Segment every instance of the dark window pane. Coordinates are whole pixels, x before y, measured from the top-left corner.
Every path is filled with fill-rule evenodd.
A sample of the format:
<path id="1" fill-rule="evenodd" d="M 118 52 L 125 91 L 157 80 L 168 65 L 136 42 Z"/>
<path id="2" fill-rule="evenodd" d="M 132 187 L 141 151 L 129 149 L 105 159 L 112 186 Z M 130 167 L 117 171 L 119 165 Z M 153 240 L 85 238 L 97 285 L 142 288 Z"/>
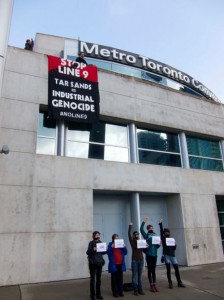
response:
<path id="1" fill-rule="evenodd" d="M 145 71 L 141 71 L 141 77 L 144 79 L 159 83 L 162 83 L 163 82 L 163 78 L 160 76 L 155 75 Z"/>
<path id="2" fill-rule="evenodd" d="M 217 209 L 220 213 L 221 211 L 224 212 L 224 200 L 218 200 L 216 201 L 217 205 Z"/>
<path id="3" fill-rule="evenodd" d="M 100 159 L 104 159 L 104 145 L 90 144 L 89 145 L 89 152 L 88 156 L 89 158 Z"/>
<path id="4" fill-rule="evenodd" d="M 190 163 L 190 167 L 194 169 L 210 170 L 213 171 L 223 171 L 223 165 L 221 160 L 215 160 L 203 158 L 194 157 L 190 156 L 189 159 Z"/>
<path id="5" fill-rule="evenodd" d="M 93 124 L 92 130 L 90 132 L 90 142 L 103 143 L 104 145 L 105 141 L 105 123 L 95 123 L 97 124 Z"/>
<path id="6" fill-rule="evenodd" d="M 224 213 L 218 213 L 219 222 L 220 226 L 223 225 L 224 225 Z"/>
<path id="7" fill-rule="evenodd" d="M 224 240 L 224 227 L 220 227 L 221 237 L 222 240 Z"/>
<path id="8" fill-rule="evenodd" d="M 188 151 L 189 155 L 194 155 L 207 157 L 216 158 L 220 158 L 221 160 L 221 153 L 220 149 L 219 142 L 215 141 L 211 141 L 204 139 L 200 139 L 192 137 L 187 137 L 187 141 Z"/>
<path id="9" fill-rule="evenodd" d="M 154 164 L 159 165 L 172 166 L 181 167 L 181 162 L 180 155 L 170 154 L 158 152 L 154 152 L 150 151 L 139 150 L 139 162 L 141 163 Z"/>
<path id="10" fill-rule="evenodd" d="M 175 152 L 179 153 L 179 146 L 178 135 L 176 134 L 164 133 L 138 129 L 137 132 L 138 144 L 138 148 L 166 151 L 171 152 Z"/>

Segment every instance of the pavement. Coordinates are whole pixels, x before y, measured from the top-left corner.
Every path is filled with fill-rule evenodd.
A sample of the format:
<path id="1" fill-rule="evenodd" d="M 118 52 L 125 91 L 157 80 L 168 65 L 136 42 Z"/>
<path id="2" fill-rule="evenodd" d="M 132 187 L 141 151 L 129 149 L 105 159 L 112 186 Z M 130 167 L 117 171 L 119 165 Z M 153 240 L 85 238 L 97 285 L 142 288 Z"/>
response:
<path id="1" fill-rule="evenodd" d="M 180 267 L 180 272 L 182 280 L 186 286 L 186 288 L 177 287 L 174 274 L 172 269 L 172 277 L 174 286 L 173 290 L 168 288 L 165 266 L 159 266 L 156 268 L 158 293 L 153 293 L 149 291 L 149 286 L 147 276 L 147 269 L 144 270 L 143 275 L 143 288 L 145 295 L 134 296 L 132 291 L 124 292 L 124 298 L 119 298 L 117 299 L 136 300 L 147 300 L 145 299 L 162 300 L 217 300 L 224 299 L 224 262 L 213 264 L 188 267 Z M 83 279 L 44 283 L 0 287 L 0 300 L 89 300 L 89 278 Z M 103 272 L 102 277 L 102 294 L 105 300 L 110 300 L 115 299 L 112 295 L 110 285 L 110 274 Z M 131 271 L 127 271 L 124 275 L 124 282 L 126 283 L 131 282 Z"/>

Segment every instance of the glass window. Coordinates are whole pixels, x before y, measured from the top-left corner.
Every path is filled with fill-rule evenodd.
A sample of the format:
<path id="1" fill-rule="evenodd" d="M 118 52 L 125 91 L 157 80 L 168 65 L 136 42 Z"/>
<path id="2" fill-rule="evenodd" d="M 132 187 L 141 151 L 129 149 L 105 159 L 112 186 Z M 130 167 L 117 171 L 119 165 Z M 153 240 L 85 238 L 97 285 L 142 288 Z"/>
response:
<path id="1" fill-rule="evenodd" d="M 67 142 L 66 156 L 73 157 L 88 158 L 88 154 L 89 144 L 87 143 L 82 143 L 70 141 Z"/>
<path id="2" fill-rule="evenodd" d="M 128 152 L 128 148 L 113 147 L 109 146 L 105 146 L 105 154 L 104 158 L 105 160 L 114 161 L 124 162 L 128 162 L 129 158 Z"/>
<path id="3" fill-rule="evenodd" d="M 222 227 L 221 225 L 220 230 L 221 234 L 221 238 L 223 241 L 224 243 L 224 226 Z"/>
<path id="4" fill-rule="evenodd" d="M 139 150 L 139 162 L 142 163 L 154 164 L 158 165 L 171 166 L 181 167 L 181 160 L 180 155 L 171 154 L 159 152 L 155 152 L 143 150 Z"/>
<path id="5" fill-rule="evenodd" d="M 218 215 L 219 223 L 220 227 L 221 241 L 222 239 L 223 253 L 224 251 L 224 196 L 216 196 L 217 211 Z"/>
<path id="6" fill-rule="evenodd" d="M 218 213 L 219 221 L 220 225 L 223 225 L 224 227 L 224 212 L 222 213 Z M 224 240 L 224 237 L 223 238 Z"/>
<path id="7" fill-rule="evenodd" d="M 120 146 L 122 146 L 127 147 L 128 143 L 127 127 L 114 125 L 110 124 L 106 124 L 106 138 L 105 143 L 109 145 Z"/>
<path id="8" fill-rule="evenodd" d="M 55 155 L 56 153 L 56 121 L 52 119 L 48 119 L 47 114 L 48 113 L 41 113 L 43 112 L 39 113 L 38 127 L 37 136 L 37 142 L 36 153 L 40 154 L 44 154 Z"/>
<path id="9" fill-rule="evenodd" d="M 205 139 L 187 136 L 187 144 L 189 157 L 190 167 L 194 169 L 198 169 L 216 171 L 223 171 L 223 165 L 220 145 L 218 141 L 216 141 Z"/>
<path id="10" fill-rule="evenodd" d="M 141 71 L 141 77 L 146 80 L 152 81 L 157 83 L 161 83 L 162 85 L 163 81 L 163 77 L 156 75 L 149 73 L 151 72 Z"/>
<path id="11" fill-rule="evenodd" d="M 190 155 L 194 155 L 207 157 L 214 158 L 221 158 L 221 154 L 219 142 L 217 141 L 213 141 L 205 139 L 201 139 L 193 137 L 189 137 L 188 135 L 187 140 L 188 152 Z"/>
<path id="12" fill-rule="evenodd" d="M 119 73 L 124 74 L 135 77 L 140 78 L 141 78 L 141 70 L 136 69 L 117 64 L 112 64 L 112 71 Z"/>
<path id="13" fill-rule="evenodd" d="M 99 122 L 90 126 L 91 125 L 79 124 L 74 122 L 68 124 L 67 139 L 67 144 L 66 155 L 75 157 L 88 158 L 101 159 L 115 161 L 128 162 L 129 160 L 128 135 L 127 126 L 111 124 L 103 122 Z"/>
<path id="14" fill-rule="evenodd" d="M 178 135 L 176 134 L 165 133 L 161 132 L 151 131 L 147 130 L 137 129 L 137 131 L 138 147 L 144 149 L 158 150 L 170 152 L 174 152 L 178 153 L 180 152 L 179 145 Z"/>
<path id="15" fill-rule="evenodd" d="M 217 202 L 217 208 L 219 212 L 224 212 L 224 200 L 217 200 L 216 204 Z"/>
<path id="16" fill-rule="evenodd" d="M 215 171 L 223 171 L 223 164 L 221 160 L 216 160 L 204 158 L 197 157 L 191 156 L 189 156 L 189 159 L 190 167 L 193 169 L 210 170 Z"/>
<path id="17" fill-rule="evenodd" d="M 160 132 L 155 131 L 151 131 L 143 129 L 137 129 L 138 150 L 139 158 L 139 163 L 144 163 L 169 166 L 181 167 L 181 161 L 179 143 L 178 135 L 176 134 Z"/>

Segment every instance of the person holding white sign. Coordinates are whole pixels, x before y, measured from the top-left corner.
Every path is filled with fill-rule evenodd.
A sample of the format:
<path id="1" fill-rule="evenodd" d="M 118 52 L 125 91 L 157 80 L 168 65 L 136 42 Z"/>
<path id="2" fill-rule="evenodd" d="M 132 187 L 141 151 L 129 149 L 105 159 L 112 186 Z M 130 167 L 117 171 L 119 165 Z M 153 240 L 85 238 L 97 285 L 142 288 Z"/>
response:
<path id="1" fill-rule="evenodd" d="M 90 298 L 91 300 L 100 299 L 102 300 L 103 298 L 101 294 L 101 280 L 102 268 L 105 263 L 104 258 L 103 260 L 103 255 L 107 253 L 105 247 L 106 249 L 105 244 L 100 241 L 100 232 L 98 231 L 94 231 L 92 235 L 93 240 L 89 242 L 88 248 L 86 252 L 88 256 L 90 275 Z"/>
<path id="2" fill-rule="evenodd" d="M 112 238 L 112 242 L 109 243 L 107 252 L 109 260 L 108 271 L 111 275 L 111 286 L 112 292 L 114 297 L 122 297 L 124 296 L 123 291 L 123 274 L 126 270 L 125 259 L 125 255 L 127 255 L 127 249 L 124 243 L 119 238 L 118 234 L 113 234 Z M 114 241 L 119 240 L 119 243 L 118 243 Z"/>
<path id="3" fill-rule="evenodd" d="M 142 275 L 144 262 L 143 253 L 143 249 L 146 248 L 146 244 L 140 244 L 139 233 L 138 231 L 134 231 L 132 235 L 131 234 L 131 229 L 134 223 L 130 223 L 128 229 L 128 233 L 129 241 L 131 245 L 132 249 L 132 261 L 131 265 L 132 269 L 132 285 L 134 289 L 134 295 L 138 297 L 138 294 L 143 295 L 145 294 L 142 289 Z M 144 247 L 145 248 L 140 248 L 140 247 Z"/>
<path id="4" fill-rule="evenodd" d="M 150 285 L 150 291 L 153 292 L 158 292 L 159 290 L 157 289 L 156 282 L 156 271 L 155 273 L 156 268 L 157 256 L 157 251 L 160 246 L 161 241 L 153 230 L 153 226 L 151 225 L 147 225 L 147 233 L 144 229 L 145 224 L 148 220 L 150 218 L 146 217 L 145 216 L 144 220 L 141 225 L 140 230 L 141 233 L 148 245 L 148 248 L 146 248 L 146 257 L 148 272 L 148 278 Z"/>
<path id="5" fill-rule="evenodd" d="M 177 280 L 178 286 L 184 288 L 185 286 L 181 280 L 179 270 L 178 263 L 176 257 L 175 258 L 176 243 L 175 239 L 171 238 L 170 235 L 170 231 L 167 227 L 163 229 L 162 219 L 160 219 L 159 223 L 160 229 L 160 233 L 163 247 L 163 251 L 164 261 L 166 266 L 168 283 L 169 283 L 169 288 L 171 289 L 173 288 L 173 284 L 171 278 L 171 263 L 173 266 L 175 271 L 175 275 Z"/>

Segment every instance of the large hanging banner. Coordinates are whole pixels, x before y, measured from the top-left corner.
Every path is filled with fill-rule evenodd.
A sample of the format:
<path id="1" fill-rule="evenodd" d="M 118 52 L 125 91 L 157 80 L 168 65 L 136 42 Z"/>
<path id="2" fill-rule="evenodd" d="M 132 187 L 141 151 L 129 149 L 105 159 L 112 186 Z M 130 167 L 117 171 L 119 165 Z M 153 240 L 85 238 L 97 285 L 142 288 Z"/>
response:
<path id="1" fill-rule="evenodd" d="M 80 122 L 93 123 L 97 121 L 99 117 L 99 98 L 98 81 L 97 66 L 87 65 L 73 61 L 59 58 L 54 56 L 48 56 L 48 71 L 49 75 L 48 100 L 48 114 L 50 118 L 57 119 L 63 119 L 71 121 Z"/>

